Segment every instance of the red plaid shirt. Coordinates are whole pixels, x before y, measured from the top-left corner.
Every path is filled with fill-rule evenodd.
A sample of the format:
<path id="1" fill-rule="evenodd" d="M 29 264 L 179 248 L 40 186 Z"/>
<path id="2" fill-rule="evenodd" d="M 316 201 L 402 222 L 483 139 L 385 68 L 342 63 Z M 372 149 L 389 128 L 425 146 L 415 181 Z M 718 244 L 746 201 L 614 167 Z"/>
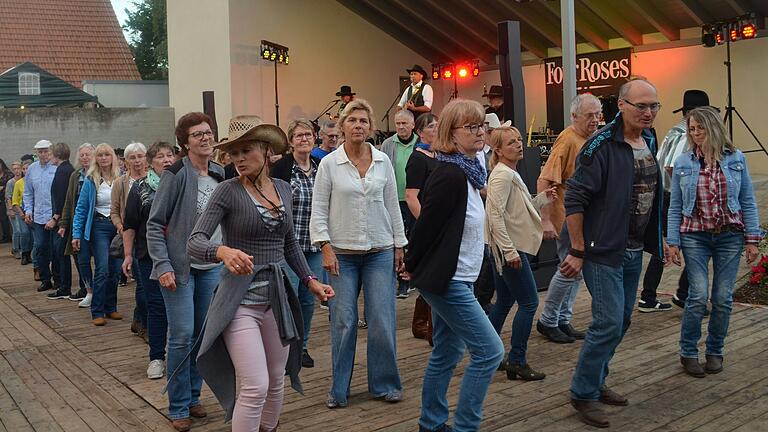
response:
<path id="1" fill-rule="evenodd" d="M 727 181 L 718 163 L 706 166 L 702 163 L 698 179 L 696 191 L 696 203 L 691 217 L 683 216 L 680 232 L 685 233 L 708 231 L 718 231 L 729 225 L 732 230 L 739 230 L 744 231 L 744 225 L 741 211 L 735 213 L 731 212 L 727 204 Z M 745 242 L 758 244 L 760 239 L 747 236 Z"/>

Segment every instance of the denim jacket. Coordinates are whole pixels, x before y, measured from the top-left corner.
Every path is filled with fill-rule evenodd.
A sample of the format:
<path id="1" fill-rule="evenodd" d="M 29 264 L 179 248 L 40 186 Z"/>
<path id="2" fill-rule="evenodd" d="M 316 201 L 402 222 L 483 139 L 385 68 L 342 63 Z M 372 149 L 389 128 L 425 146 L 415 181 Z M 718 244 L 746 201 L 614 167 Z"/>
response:
<path id="1" fill-rule="evenodd" d="M 701 165 L 698 157 L 694 155 L 692 151 L 686 151 L 675 160 L 672 179 L 670 204 L 668 216 L 668 234 L 667 241 L 670 246 L 680 246 L 680 228 L 683 217 L 692 217 L 697 197 L 697 187 Z M 733 213 L 741 212 L 747 236 L 761 236 L 762 232 L 759 226 L 759 217 L 752 183 L 748 170 L 744 155 L 739 149 L 733 152 L 727 151 L 719 162 L 727 183 L 727 201 L 728 209 Z"/>

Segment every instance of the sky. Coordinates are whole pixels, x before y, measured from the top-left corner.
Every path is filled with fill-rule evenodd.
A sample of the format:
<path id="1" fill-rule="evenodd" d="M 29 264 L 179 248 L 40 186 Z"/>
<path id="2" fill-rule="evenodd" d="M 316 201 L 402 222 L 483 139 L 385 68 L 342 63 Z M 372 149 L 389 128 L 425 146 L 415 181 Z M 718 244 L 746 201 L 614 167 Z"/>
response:
<path id="1" fill-rule="evenodd" d="M 117 17 L 118 21 L 121 26 L 124 25 L 127 18 L 125 11 L 125 9 L 133 10 L 134 6 L 133 4 L 134 0 L 111 0 L 112 5 Z M 127 34 L 126 37 L 127 40 Z"/>

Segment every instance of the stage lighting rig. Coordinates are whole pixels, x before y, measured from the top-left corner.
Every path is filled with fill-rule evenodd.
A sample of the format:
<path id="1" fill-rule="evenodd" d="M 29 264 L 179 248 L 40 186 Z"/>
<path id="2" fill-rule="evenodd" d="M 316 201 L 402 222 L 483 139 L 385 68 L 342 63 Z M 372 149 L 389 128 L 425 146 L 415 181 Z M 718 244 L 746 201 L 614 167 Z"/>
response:
<path id="1" fill-rule="evenodd" d="M 757 37 L 758 30 L 764 27 L 764 17 L 759 17 L 754 13 L 749 14 L 729 19 L 706 24 L 702 26 L 702 44 L 706 47 L 712 47 L 726 43 L 726 39 L 730 42 L 736 42 L 743 39 L 752 39 Z"/>
<path id="2" fill-rule="evenodd" d="M 289 50 L 287 47 L 271 42 L 262 39 L 261 44 L 261 57 L 266 60 L 270 61 L 284 64 L 288 64 L 289 60 Z"/>

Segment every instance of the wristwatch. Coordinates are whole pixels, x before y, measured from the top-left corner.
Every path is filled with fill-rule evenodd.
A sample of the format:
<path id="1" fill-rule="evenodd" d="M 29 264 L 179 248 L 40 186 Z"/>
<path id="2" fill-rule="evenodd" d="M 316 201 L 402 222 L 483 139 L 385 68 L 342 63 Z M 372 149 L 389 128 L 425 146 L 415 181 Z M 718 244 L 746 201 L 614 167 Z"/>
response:
<path id="1" fill-rule="evenodd" d="M 328 241 L 322 241 L 317 243 L 317 247 L 320 249 L 322 249 L 325 245 L 331 243 Z"/>

